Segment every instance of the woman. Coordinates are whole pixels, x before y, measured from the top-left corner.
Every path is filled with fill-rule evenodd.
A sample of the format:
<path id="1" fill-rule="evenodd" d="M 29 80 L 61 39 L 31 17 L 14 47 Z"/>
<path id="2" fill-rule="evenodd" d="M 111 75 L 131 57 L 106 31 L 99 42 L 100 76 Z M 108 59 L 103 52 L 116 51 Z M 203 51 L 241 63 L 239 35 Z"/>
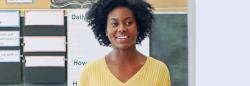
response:
<path id="1" fill-rule="evenodd" d="M 151 30 L 153 18 L 151 5 L 142 0 L 100 0 L 93 4 L 93 5 L 87 13 L 86 18 L 94 33 L 97 40 L 99 41 L 100 45 L 113 47 L 113 50 L 102 58 L 98 60 L 92 62 L 85 65 L 81 73 L 80 78 L 80 86 L 170 86 L 170 79 L 169 72 L 165 64 L 151 57 L 146 56 L 141 53 L 137 50 L 135 45 L 140 44 L 143 39 L 148 36 Z"/>

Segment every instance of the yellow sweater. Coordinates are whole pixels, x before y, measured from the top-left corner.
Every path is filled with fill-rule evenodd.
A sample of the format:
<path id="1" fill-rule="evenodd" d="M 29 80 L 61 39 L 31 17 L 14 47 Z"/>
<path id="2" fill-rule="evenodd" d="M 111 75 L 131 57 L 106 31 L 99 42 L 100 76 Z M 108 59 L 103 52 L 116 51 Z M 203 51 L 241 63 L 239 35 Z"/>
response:
<path id="1" fill-rule="evenodd" d="M 170 79 L 170 77 L 168 69 L 166 65 L 160 61 L 157 60 L 151 57 L 147 57 L 147 59 L 146 61 L 140 70 L 135 74 L 127 81 L 124 83 L 122 82 L 113 75 L 108 68 L 106 63 L 105 58 L 102 58 L 93 62 L 86 64 L 81 72 L 80 79 L 79 83 L 81 84 L 78 86 L 171 86 Z"/>

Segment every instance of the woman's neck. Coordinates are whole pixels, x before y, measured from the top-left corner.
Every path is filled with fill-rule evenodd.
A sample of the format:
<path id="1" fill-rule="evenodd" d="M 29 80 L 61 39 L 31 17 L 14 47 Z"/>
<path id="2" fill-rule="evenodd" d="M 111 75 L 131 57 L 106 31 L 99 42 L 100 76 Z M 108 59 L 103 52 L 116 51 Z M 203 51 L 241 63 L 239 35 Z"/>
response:
<path id="1" fill-rule="evenodd" d="M 120 49 L 114 48 L 112 52 L 108 55 L 110 61 L 115 62 L 117 64 L 127 64 L 134 63 L 138 62 L 139 58 L 139 57 L 141 54 L 137 51 L 135 46 L 132 46 L 132 47 L 125 49 Z"/>

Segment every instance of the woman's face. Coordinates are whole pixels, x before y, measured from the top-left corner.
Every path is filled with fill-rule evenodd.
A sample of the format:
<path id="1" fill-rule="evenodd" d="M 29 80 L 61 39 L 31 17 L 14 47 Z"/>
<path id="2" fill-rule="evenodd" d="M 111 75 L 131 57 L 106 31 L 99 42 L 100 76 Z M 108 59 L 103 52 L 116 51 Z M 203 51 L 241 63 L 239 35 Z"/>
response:
<path id="1" fill-rule="evenodd" d="M 130 47 L 135 45 L 137 37 L 137 25 L 135 19 L 131 10 L 125 7 L 116 7 L 108 14 L 107 23 L 107 27 L 106 34 L 108 37 L 111 43 L 114 48 L 125 49 L 126 49 Z"/>

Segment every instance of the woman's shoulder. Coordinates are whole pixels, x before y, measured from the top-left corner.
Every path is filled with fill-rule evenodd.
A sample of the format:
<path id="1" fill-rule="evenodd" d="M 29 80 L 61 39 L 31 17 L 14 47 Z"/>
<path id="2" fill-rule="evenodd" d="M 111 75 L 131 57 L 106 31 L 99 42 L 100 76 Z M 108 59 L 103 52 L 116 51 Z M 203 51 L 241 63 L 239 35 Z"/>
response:
<path id="1" fill-rule="evenodd" d="M 102 66 L 102 61 L 106 59 L 102 58 L 98 58 L 98 59 L 88 62 L 86 62 L 88 63 L 84 65 L 80 72 L 80 77 L 79 81 L 80 79 L 79 84 L 80 82 L 81 86 L 84 86 L 81 84 L 85 83 L 86 85 L 88 83 L 88 79 L 89 77 L 93 77 L 93 74 L 95 74 L 99 72 L 101 70 L 97 69 L 100 68 L 101 64 Z"/>
<path id="2" fill-rule="evenodd" d="M 91 72 L 89 71 L 99 68 L 102 64 L 103 66 L 103 60 L 105 60 L 103 56 L 102 58 L 99 58 L 92 61 L 87 62 L 83 67 L 82 70 L 82 72 Z"/>
<path id="3" fill-rule="evenodd" d="M 159 60 L 152 57 L 147 57 L 149 58 L 149 62 L 151 67 L 157 70 L 163 70 L 166 71 L 164 70 L 168 71 L 168 69 L 167 65 L 163 62 Z"/>
<path id="4" fill-rule="evenodd" d="M 168 68 L 166 64 L 163 62 L 152 57 L 150 57 L 151 60 L 151 64 L 155 66 L 150 67 L 152 68 L 151 72 L 152 71 L 154 72 L 150 74 L 153 76 L 157 76 L 158 80 L 157 80 L 160 84 L 160 86 L 164 86 L 162 85 L 167 86 L 171 86 L 170 77 L 170 73 Z"/>
<path id="5" fill-rule="evenodd" d="M 148 57 L 149 59 L 151 64 L 153 64 L 159 66 L 166 67 L 166 64 L 163 62 L 150 56 Z"/>
<path id="6" fill-rule="evenodd" d="M 99 58 L 88 62 L 86 62 L 88 63 L 84 65 L 84 67 L 89 68 L 90 67 L 91 68 L 101 65 L 103 65 L 103 61 L 105 60 L 104 57 Z"/>

